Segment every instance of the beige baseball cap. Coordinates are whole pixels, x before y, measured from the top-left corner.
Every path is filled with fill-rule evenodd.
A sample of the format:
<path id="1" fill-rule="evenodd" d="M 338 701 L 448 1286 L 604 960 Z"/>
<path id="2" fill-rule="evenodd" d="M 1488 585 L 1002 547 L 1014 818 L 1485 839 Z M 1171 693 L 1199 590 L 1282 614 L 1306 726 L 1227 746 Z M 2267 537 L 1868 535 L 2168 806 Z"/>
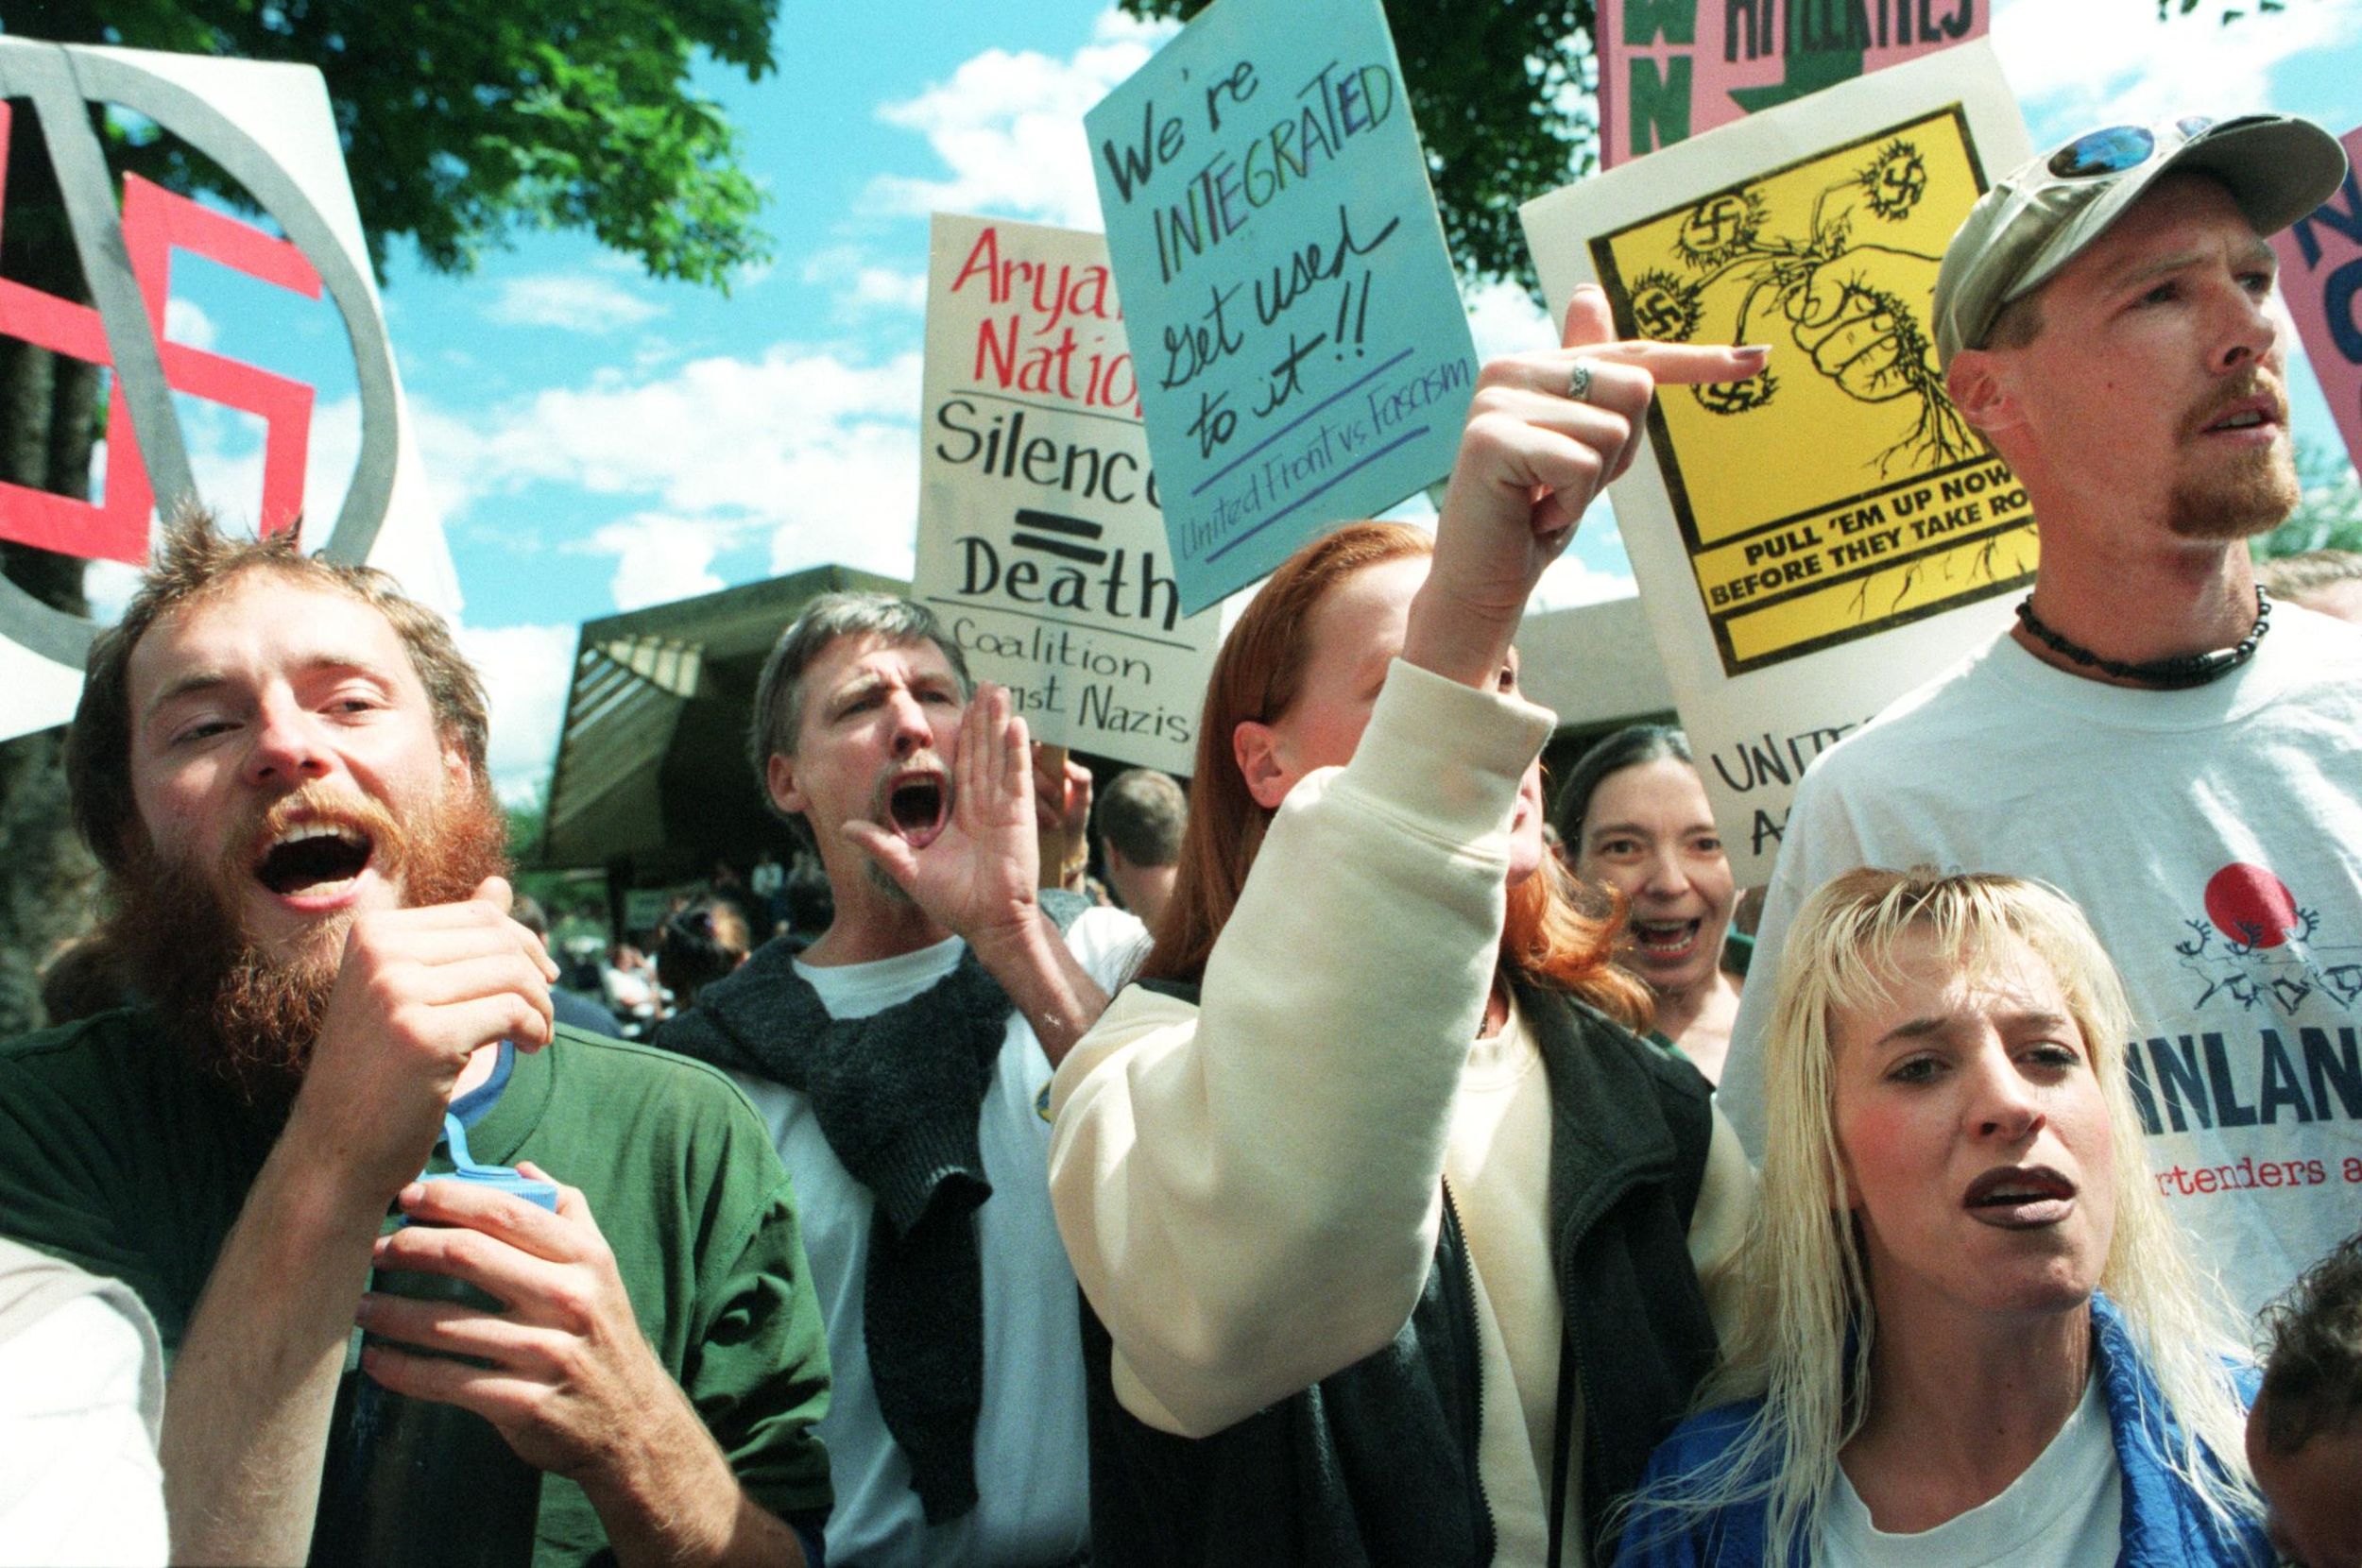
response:
<path id="1" fill-rule="evenodd" d="M 1945 367 L 1961 349 L 1982 347 L 2002 308 L 2042 285 L 2123 214 L 2156 179 L 2174 170 L 2203 172 L 2221 181 L 2260 235 L 2272 235 L 2330 199 L 2347 175 L 2347 159 L 2338 142 L 2320 127 L 2294 115 L 2251 114 L 2219 123 L 2191 116 L 2146 127 L 2127 125 L 2088 132 L 2013 170 L 1979 199 L 1945 250 L 1934 293 L 1932 309 L 1939 359 Z"/>

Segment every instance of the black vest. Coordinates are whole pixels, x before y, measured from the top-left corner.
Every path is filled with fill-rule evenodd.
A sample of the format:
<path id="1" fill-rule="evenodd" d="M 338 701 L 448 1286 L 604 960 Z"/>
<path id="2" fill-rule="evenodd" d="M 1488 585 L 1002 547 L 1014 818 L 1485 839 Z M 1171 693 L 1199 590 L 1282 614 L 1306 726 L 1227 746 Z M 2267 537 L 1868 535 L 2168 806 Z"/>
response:
<path id="1" fill-rule="evenodd" d="M 1086 1304 L 1083 1319 L 1088 1397 L 1094 1568 L 1255 1565 L 1258 1568 L 1481 1568 L 1495 1554 L 1495 1530 L 1479 1475 L 1481 1385 L 1472 1270 L 1456 1215 L 1447 1202 L 1433 1265 L 1409 1321 L 1387 1347 L 1209 1438 L 1190 1440 L 1152 1429 L 1123 1410 L 1112 1388 L 1110 1337 Z M 1582 1533 L 1599 1568 L 1613 1559 L 1608 1511 L 1638 1483 L 1651 1452 L 1683 1415 L 1716 1355 L 1715 1334 L 1687 1252 L 1687 1233 L 1712 1136 L 1711 1092 L 1700 1075 L 1577 1001 L 1521 987 L 1518 999 L 1540 1045 L 1551 1098 L 1549 1210 L 1565 1329 L 1561 1389 L 1580 1389 L 1583 1449 Z M 1154 984 L 1194 1003 L 1192 988 Z"/>

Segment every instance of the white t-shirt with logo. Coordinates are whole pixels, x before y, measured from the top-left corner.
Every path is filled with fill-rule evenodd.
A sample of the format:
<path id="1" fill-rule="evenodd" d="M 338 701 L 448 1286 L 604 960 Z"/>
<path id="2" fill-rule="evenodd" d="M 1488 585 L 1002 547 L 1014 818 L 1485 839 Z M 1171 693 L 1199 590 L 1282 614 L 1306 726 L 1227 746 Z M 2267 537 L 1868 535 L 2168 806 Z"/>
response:
<path id="1" fill-rule="evenodd" d="M 1762 1155 L 1763 1046 L 1788 928 L 1803 900 L 1833 876 L 1857 866 L 2000 872 L 2050 881 L 2080 904 L 2126 981 L 2138 1036 L 2129 1056 L 2159 1188 L 2242 1306 L 2253 1311 L 2362 1221 L 2362 629 L 2276 602 L 2269 630 L 2248 665 L 2200 688 L 2166 692 L 2111 687 L 2048 667 L 2005 636 L 1897 704 L 1818 759 L 1800 786 L 1774 871 L 1719 1099 L 1752 1154 Z"/>
<path id="2" fill-rule="evenodd" d="M 1045 1107 L 1052 1068 L 1023 1014 L 1013 1012 L 979 1115 L 980 1153 L 993 1194 L 976 1212 L 984 1289 L 984 1388 L 973 1444 L 980 1501 L 971 1512 L 930 1529 L 910 1482 L 909 1463 L 885 1428 L 866 1355 L 864 1293 L 874 1200 L 849 1176 L 826 1140 L 807 1097 L 765 1079 L 733 1073 L 767 1126 L 792 1181 L 801 1233 L 828 1333 L 833 1382 L 830 1408 L 818 1428 L 829 1452 L 835 1504 L 826 1530 L 828 1559 L 872 1568 L 981 1568 L 1001 1563 L 1055 1563 L 1081 1554 L 1088 1544 L 1087 1440 L 1077 1287 L 1052 1214 L 1046 1180 L 1051 1124 Z M 864 1017 L 920 994 L 952 971 L 966 948 L 956 937 L 912 953 L 863 964 L 796 967 L 833 1017 Z M 1118 910 L 1091 909 L 1077 918 L 1065 936 L 1083 968 L 1111 996 L 1145 954 L 1145 934 L 1137 919 Z"/>

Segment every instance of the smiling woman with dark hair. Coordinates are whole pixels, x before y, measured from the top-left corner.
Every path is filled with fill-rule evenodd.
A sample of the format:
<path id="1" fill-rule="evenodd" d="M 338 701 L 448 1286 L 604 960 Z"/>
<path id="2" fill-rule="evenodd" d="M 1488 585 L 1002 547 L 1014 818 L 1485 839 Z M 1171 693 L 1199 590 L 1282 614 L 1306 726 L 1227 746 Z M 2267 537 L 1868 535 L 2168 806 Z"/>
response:
<path id="1" fill-rule="evenodd" d="M 2080 911 L 2056 892 L 2015 878 L 1858 870 L 1836 878 L 1805 903 L 1786 947 L 1770 1034 L 1762 1203 L 1740 1260 L 1743 1308 L 1712 1387 L 1714 1395 L 1760 1394 L 1693 1417 L 1656 1452 L 1618 1561 L 1641 1566 L 1774 1563 L 1965 1565 L 2259 1563 L 2268 1561 L 2240 1437 L 2247 1372 L 2226 1310 L 2209 1299 L 2148 1168 L 2123 1049 L 2131 1031 L 2120 983 Z"/>
<path id="2" fill-rule="evenodd" d="M 1718 1082 L 1737 1014 L 1747 944 L 1730 932 L 1737 892 L 1730 863 L 1684 731 L 1667 724 L 1635 724 L 1611 733 L 1579 758 L 1561 789 L 1554 819 L 1576 876 L 1621 895 L 1626 918 L 1617 961 L 1648 985 L 1653 998 L 1657 1038 L 1678 1048 L 1711 1082 Z"/>

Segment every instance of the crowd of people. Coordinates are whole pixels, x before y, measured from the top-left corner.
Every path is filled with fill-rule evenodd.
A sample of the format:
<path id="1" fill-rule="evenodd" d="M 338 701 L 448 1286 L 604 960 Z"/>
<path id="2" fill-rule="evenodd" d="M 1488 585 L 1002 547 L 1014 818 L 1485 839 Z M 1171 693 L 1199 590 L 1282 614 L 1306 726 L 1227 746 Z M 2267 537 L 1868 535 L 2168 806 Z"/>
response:
<path id="1" fill-rule="evenodd" d="M 915 601 L 830 593 L 781 634 L 752 701 L 749 765 L 833 902 L 810 942 L 776 930 L 792 878 L 779 860 L 669 914 L 652 963 L 676 1005 L 641 1045 L 570 1021 L 539 919 L 506 884 L 481 685 L 440 622 L 376 574 L 182 520 L 94 656 L 69 753 L 76 814 L 109 878 L 99 953 L 132 1002 L 0 1049 L 0 1559 L 300 1563 L 363 1560 L 315 1529 L 356 1382 L 479 1418 L 540 1480 L 537 1564 L 1972 1564 L 2362 1563 L 2362 633 L 2303 605 L 2353 582 L 2325 564 L 2260 593 L 2245 543 L 2296 501 L 2268 235 L 2323 200 L 2346 174 L 2336 144 L 2306 122 L 2260 116 L 2096 132 L 2008 175 L 1979 203 L 1943 262 L 1933 333 L 1952 398 L 2033 498 L 2043 558 L 2016 626 L 1824 755 L 1797 795 L 1754 948 L 1730 934 L 1737 891 L 1684 737 L 1651 725 L 1607 737 L 1562 782 L 1551 847 L 1539 755 L 1554 718 L 1520 696 L 1515 636 L 1526 600 L 1592 500 L 1635 460 L 1655 388 L 1755 377 L 1768 349 L 1617 340 L 1604 294 L 1577 292 L 1560 346 L 1484 367 L 1436 527 L 1351 523 L 1297 551 L 1246 605 L 1216 657 L 1189 788 L 1139 772 L 1093 793 Z M 424 1275 L 482 1293 L 431 1301 L 393 1286 Z M 1088 890 L 1090 824 L 1121 909 Z"/>
<path id="2" fill-rule="evenodd" d="M 511 913 L 544 943 L 560 968 L 551 997 L 557 1021 L 627 1041 L 648 1040 L 673 1016 L 691 1008 L 705 985 L 731 974 L 764 942 L 779 941 L 788 952 L 801 952 L 834 922 L 834 901 L 824 867 L 807 839 L 783 861 L 766 845 L 745 878 L 727 858 L 717 861 L 710 878 L 668 895 L 664 912 L 651 928 L 608 941 L 585 935 L 556 942 L 546 912 L 529 895 L 518 895 Z M 1035 806 L 1044 887 L 1063 888 L 1152 923 L 1170 893 L 1187 806 L 1183 787 L 1168 774 L 1139 767 L 1119 773 L 1093 810 L 1094 783 L 1089 768 L 1036 742 L 1032 759 L 1037 779 L 1053 765 L 1068 778 L 1062 799 L 1037 784 Z M 58 1023 L 120 1003 L 112 995 L 93 1003 L 49 1009 Z M 1104 878 L 1091 873 L 1087 831 L 1095 834 Z"/>

